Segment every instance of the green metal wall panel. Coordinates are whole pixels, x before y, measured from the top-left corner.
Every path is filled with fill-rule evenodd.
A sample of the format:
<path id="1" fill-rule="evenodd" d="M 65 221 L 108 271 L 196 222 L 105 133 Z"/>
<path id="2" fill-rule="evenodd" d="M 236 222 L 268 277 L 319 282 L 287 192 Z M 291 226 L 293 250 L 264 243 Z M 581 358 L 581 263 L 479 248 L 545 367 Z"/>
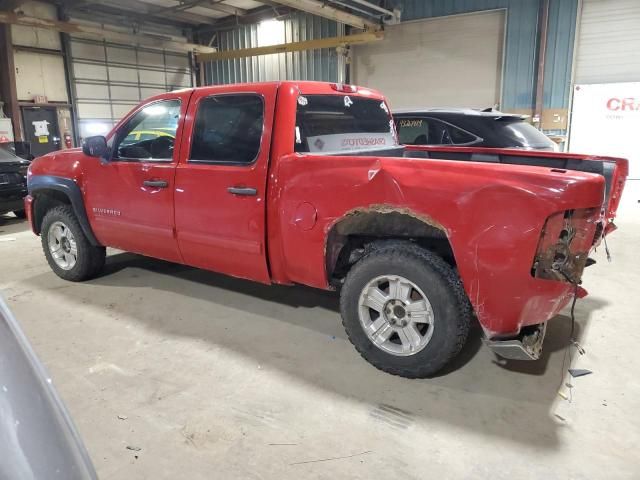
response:
<path id="1" fill-rule="evenodd" d="M 300 80 L 340 81 L 340 71 L 344 69 L 344 59 L 338 55 L 335 48 L 276 54 L 262 56 L 209 62 L 205 63 L 205 84 L 221 84 L 256 81 L 293 79 Z M 333 21 L 308 14 L 296 13 L 284 20 L 284 42 L 292 42 L 344 35 L 344 26 Z M 218 32 L 214 44 L 221 50 L 248 48 L 259 46 L 258 39 L 258 24 L 242 25 L 230 30 Z"/>

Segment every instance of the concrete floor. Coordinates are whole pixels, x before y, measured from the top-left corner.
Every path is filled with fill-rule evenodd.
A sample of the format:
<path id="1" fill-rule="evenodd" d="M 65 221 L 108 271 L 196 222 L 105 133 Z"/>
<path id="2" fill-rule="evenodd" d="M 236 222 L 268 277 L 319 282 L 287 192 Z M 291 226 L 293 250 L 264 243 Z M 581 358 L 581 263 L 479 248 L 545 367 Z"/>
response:
<path id="1" fill-rule="evenodd" d="M 628 196 L 618 221 L 620 229 L 608 241 L 615 260 L 609 265 L 602 250 L 597 253 L 598 264 L 586 272 L 584 286 L 593 293 L 577 305 L 578 334 L 587 354 L 572 361 L 575 367 L 591 369 L 594 374 L 571 380 L 571 403 L 557 395 L 559 387 L 569 380 L 561 371 L 570 321 L 564 314 L 551 322 L 542 361 L 500 364 L 483 345 L 476 330 L 458 361 L 442 376 L 429 380 L 406 380 L 381 373 L 363 361 L 344 337 L 334 294 L 302 288 L 266 287 L 181 266 L 111 251 L 105 276 L 84 284 L 65 283 L 50 271 L 42 254 L 39 239 L 28 232 L 26 223 L 0 216 L 0 289 L 50 372 L 83 437 L 101 479 L 217 478 L 268 479 L 402 478 L 607 479 L 640 478 L 640 416 L 640 359 L 635 356 L 640 340 L 638 331 L 640 218 L 636 197 Z M 125 449 L 128 445 L 142 448 L 138 453 Z"/>

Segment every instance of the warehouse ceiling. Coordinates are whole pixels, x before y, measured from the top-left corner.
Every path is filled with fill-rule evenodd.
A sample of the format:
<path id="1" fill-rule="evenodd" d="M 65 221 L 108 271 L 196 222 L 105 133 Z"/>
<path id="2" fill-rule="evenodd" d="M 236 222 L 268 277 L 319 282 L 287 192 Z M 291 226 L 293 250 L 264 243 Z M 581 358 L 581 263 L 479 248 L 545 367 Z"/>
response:
<path id="1" fill-rule="evenodd" d="M 201 29 L 211 31 L 230 28 L 239 23 L 251 23 L 265 19 L 285 16 L 294 11 L 302 11 L 333 19 L 357 28 L 374 28 L 393 17 L 393 12 L 384 5 L 391 2 L 376 0 L 231 0 L 49 0 L 47 2 L 57 4 L 68 18 L 81 18 L 107 24 L 114 24 L 124 26 L 139 25 L 142 29 L 147 24 L 164 24 L 195 31 Z M 13 0 L 13 4 L 20 3 Z"/>

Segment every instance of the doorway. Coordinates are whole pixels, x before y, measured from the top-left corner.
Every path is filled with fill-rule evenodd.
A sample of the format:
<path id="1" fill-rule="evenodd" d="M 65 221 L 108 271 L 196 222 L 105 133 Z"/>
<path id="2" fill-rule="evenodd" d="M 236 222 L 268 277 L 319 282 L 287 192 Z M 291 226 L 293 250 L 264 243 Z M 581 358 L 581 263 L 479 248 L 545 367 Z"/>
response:
<path id="1" fill-rule="evenodd" d="M 36 157 L 43 155 L 61 148 L 57 113 L 55 107 L 22 107 L 22 113 L 26 139 L 31 145 L 31 154 Z"/>

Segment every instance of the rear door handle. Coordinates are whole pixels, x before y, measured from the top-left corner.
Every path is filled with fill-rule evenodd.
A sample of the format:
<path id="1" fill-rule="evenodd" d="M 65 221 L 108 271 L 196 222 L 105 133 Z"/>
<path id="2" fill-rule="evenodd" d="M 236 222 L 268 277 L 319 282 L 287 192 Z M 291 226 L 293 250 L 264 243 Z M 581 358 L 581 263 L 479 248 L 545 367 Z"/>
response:
<path id="1" fill-rule="evenodd" d="M 167 188 L 168 186 L 168 182 L 164 180 L 144 180 L 143 185 L 147 187 L 160 188 Z"/>
<path id="2" fill-rule="evenodd" d="M 228 187 L 228 192 L 234 195 L 247 196 L 253 196 L 257 195 L 257 189 L 249 187 L 237 187 L 233 186 L 235 187 Z"/>

